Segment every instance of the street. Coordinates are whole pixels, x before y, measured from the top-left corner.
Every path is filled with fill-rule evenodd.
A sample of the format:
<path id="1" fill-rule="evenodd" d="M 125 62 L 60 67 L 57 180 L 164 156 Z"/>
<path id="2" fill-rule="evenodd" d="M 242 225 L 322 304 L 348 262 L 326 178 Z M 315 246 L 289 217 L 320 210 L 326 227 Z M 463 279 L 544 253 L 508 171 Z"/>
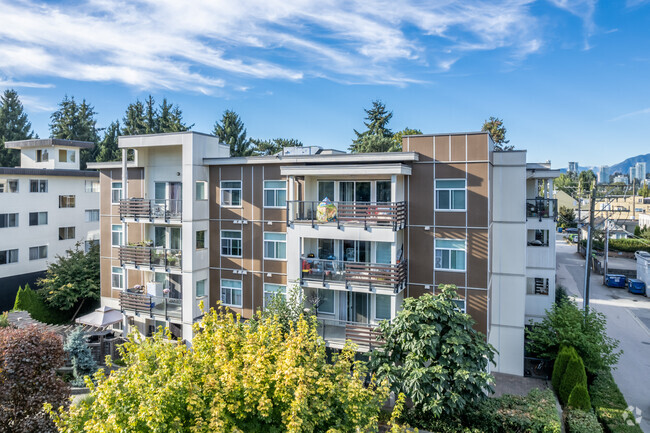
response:
<path id="1" fill-rule="evenodd" d="M 624 351 L 616 368 L 613 372 L 614 377 L 629 405 L 639 407 L 643 412 L 641 426 L 644 432 L 650 432 L 650 299 L 643 296 L 630 294 L 626 289 L 609 288 L 603 285 L 603 276 L 591 274 L 590 283 L 590 306 L 607 317 L 607 330 L 609 336 L 620 340 L 620 348 Z M 577 253 L 575 245 L 568 245 L 559 233 L 556 239 L 557 269 L 558 285 L 564 286 L 570 296 L 574 296 L 582 308 L 583 302 L 584 274 L 584 258 Z"/>

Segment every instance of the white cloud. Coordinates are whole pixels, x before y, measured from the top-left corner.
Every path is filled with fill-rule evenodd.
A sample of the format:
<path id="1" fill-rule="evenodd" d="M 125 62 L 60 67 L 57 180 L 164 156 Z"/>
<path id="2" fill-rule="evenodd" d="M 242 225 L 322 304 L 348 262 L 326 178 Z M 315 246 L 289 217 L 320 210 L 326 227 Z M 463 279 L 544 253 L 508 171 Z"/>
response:
<path id="1" fill-rule="evenodd" d="M 53 88 L 55 85 L 48 83 L 39 83 L 33 82 L 17 81 L 6 79 L 0 78 L 0 88 Z"/>
<path id="2" fill-rule="evenodd" d="M 640 110 L 623 114 L 609 120 L 611 122 L 622 120 L 627 118 L 634 117 L 641 115 L 650 114 L 650 108 L 646 108 L 641 110 Z"/>
<path id="3" fill-rule="evenodd" d="M 580 18 L 583 22 L 586 34 L 585 37 L 585 44 L 584 46 L 586 50 L 590 49 L 589 38 L 595 31 L 595 25 L 593 17 L 598 0 L 550 0 L 548 1 L 557 7 L 566 11 Z"/>
<path id="4" fill-rule="evenodd" d="M 50 104 L 44 101 L 37 97 L 22 94 L 24 95 L 20 95 L 20 100 L 23 105 L 28 111 L 33 112 L 53 112 L 57 109 L 56 106 Z"/>
<path id="5" fill-rule="evenodd" d="M 413 69 L 425 70 L 429 64 L 438 65 L 441 71 L 450 69 L 455 61 L 473 51 L 508 48 L 513 58 L 522 58 L 538 50 L 542 43 L 537 20 L 528 9 L 535 0 L 436 0 L 264 0 L 198 0 L 187 2 L 175 0 L 83 0 L 67 5 L 63 3 L 50 4 L 36 0 L 0 0 L 3 22 L 0 28 L 0 73 L 10 78 L 20 76 L 65 78 L 74 80 L 119 82 L 139 88 L 183 89 L 209 93 L 230 84 L 230 77 L 297 81 L 309 77 L 322 77 L 343 82 L 382 83 L 398 85 L 417 81 Z M 559 7 L 576 14 L 595 0 L 550 0 Z"/>

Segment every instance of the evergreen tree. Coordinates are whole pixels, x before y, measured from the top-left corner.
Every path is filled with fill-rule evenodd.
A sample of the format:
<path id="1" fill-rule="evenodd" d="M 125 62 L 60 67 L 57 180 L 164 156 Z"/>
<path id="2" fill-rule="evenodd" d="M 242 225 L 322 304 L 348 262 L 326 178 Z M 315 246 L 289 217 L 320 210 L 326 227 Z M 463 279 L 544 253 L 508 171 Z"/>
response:
<path id="1" fill-rule="evenodd" d="M 20 151 L 13 149 L 6 149 L 3 142 L 28 139 L 33 137 L 33 131 L 30 131 L 31 125 L 20 101 L 17 92 L 12 89 L 7 89 L 0 98 L 0 167 L 14 167 L 19 165 L 20 161 Z"/>
<path id="2" fill-rule="evenodd" d="M 80 168 L 85 169 L 87 162 L 93 160 L 93 156 L 97 153 L 98 130 L 96 124 L 94 107 L 88 104 L 84 98 L 81 104 L 77 103 L 73 97 L 68 98 L 67 94 L 59 104 L 59 109 L 51 115 L 50 133 L 52 138 L 93 142 L 95 146 L 92 150 L 82 149 L 80 153 Z"/>
<path id="3" fill-rule="evenodd" d="M 85 338 L 85 333 L 82 327 L 77 327 L 68 335 L 63 347 L 63 348 L 68 354 L 72 362 L 74 379 L 73 385 L 78 386 L 84 386 L 84 377 L 94 374 L 97 370 L 97 365 L 92 356 L 91 350 L 86 343 Z"/>
<path id="4" fill-rule="evenodd" d="M 394 151 L 399 149 L 393 145 L 392 132 L 387 126 L 393 115 L 392 111 L 387 111 L 385 104 L 378 100 L 372 102 L 373 106 L 369 109 L 364 109 L 367 115 L 364 124 L 368 130 L 361 132 L 354 130 L 356 137 L 349 149 L 352 153 L 357 153 L 381 151 Z M 376 136 L 371 139 L 366 137 Z"/>
<path id="5" fill-rule="evenodd" d="M 145 134 L 147 130 L 147 124 L 144 105 L 141 101 L 137 100 L 135 101 L 137 102 L 129 104 L 123 118 L 123 125 L 121 133 L 123 135 L 138 135 Z"/>
<path id="6" fill-rule="evenodd" d="M 500 151 L 509 151 L 514 149 L 514 146 L 508 146 L 509 140 L 506 140 L 506 134 L 507 130 L 503 125 L 503 120 L 492 116 L 487 120 L 483 124 L 481 131 L 489 131 L 495 144 L 495 150 Z"/>
<path id="7" fill-rule="evenodd" d="M 188 131 L 194 124 L 190 125 L 186 125 L 183 121 L 182 111 L 178 105 L 175 106 L 167 101 L 165 97 L 160 107 L 159 116 L 157 121 L 158 127 L 158 132 L 166 133 L 169 132 L 179 132 Z"/>
<path id="8" fill-rule="evenodd" d="M 251 144 L 254 146 L 253 151 L 253 155 L 274 155 L 282 151 L 286 147 L 303 147 L 303 143 L 296 139 L 275 138 L 275 139 L 266 140 L 258 139 L 251 139 Z"/>
<path id="9" fill-rule="evenodd" d="M 249 156 L 253 153 L 253 149 L 251 147 L 251 141 L 246 137 L 247 133 L 242 120 L 233 110 L 226 110 L 223 115 L 221 122 L 222 123 L 216 122 L 213 131 L 214 135 L 218 137 L 220 141 L 230 146 L 230 156 Z"/>
<path id="10" fill-rule="evenodd" d="M 97 162 L 116 161 L 121 159 L 121 153 L 118 147 L 118 138 L 120 135 L 120 126 L 119 121 L 114 121 L 105 129 L 103 138 L 98 147 L 98 151 L 95 159 Z"/>
<path id="11" fill-rule="evenodd" d="M 158 123 L 158 112 L 155 106 L 155 100 L 150 93 L 145 103 L 146 104 L 145 111 L 145 133 L 148 134 L 159 133 L 160 131 Z"/>

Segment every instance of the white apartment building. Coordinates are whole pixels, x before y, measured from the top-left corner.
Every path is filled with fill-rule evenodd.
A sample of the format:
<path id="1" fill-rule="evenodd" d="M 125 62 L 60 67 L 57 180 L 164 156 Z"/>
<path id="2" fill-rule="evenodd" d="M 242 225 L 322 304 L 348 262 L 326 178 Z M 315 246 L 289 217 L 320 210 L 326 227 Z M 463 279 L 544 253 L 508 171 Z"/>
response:
<path id="1" fill-rule="evenodd" d="M 598 183 L 601 184 L 608 184 L 609 182 L 610 173 L 609 166 L 605 165 L 599 167 L 598 176 Z"/>
<path id="2" fill-rule="evenodd" d="M 48 265 L 58 255 L 63 255 L 78 242 L 99 241 L 99 172 L 80 169 L 80 149 L 93 147 L 93 143 L 56 139 L 34 139 L 4 143 L 7 148 L 21 150 L 21 167 L 0 167 L 0 310 L 11 308 L 18 285 L 29 283 L 33 285 L 36 279 L 42 276 Z"/>
<path id="3" fill-rule="evenodd" d="M 636 179 L 640 181 L 645 181 L 647 172 L 646 167 L 646 163 L 644 162 L 637 162 L 635 165 L 635 175 Z"/>

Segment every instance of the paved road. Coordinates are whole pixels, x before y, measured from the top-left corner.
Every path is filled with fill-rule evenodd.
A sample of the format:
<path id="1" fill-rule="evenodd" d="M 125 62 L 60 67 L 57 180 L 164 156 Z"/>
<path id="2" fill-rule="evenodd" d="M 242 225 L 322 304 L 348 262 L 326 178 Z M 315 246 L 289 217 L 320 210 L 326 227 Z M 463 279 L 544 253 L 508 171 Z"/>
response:
<path id="1" fill-rule="evenodd" d="M 633 295 L 622 289 L 613 289 L 602 285 L 602 275 L 593 275 L 590 279 L 590 305 L 606 316 L 608 335 L 619 340 L 624 353 L 619 361 L 618 367 L 613 374 L 629 405 L 636 406 L 644 412 L 641 426 L 644 432 L 650 433 L 650 298 L 638 295 Z M 575 296 L 581 306 L 583 302 L 584 272 L 584 258 L 577 254 L 575 245 L 568 245 L 559 234 L 556 243 L 558 284 L 566 287 L 570 295 Z"/>

